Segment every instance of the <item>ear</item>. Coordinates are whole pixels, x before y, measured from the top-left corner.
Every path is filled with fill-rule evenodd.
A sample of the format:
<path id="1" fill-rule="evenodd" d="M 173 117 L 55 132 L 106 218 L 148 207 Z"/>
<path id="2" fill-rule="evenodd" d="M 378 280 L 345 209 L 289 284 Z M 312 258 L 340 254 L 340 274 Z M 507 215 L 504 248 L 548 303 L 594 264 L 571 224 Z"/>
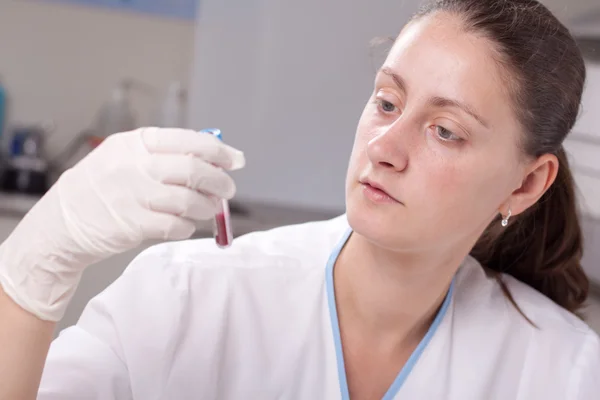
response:
<path id="1" fill-rule="evenodd" d="M 509 207 L 513 216 L 521 213 L 536 203 L 550 187 L 554 182 L 558 173 L 559 163 L 558 159 L 555 155 L 549 154 L 545 154 L 532 162 L 526 169 L 520 187 L 512 193 L 507 202 L 500 211 L 502 215 L 507 215 Z"/>

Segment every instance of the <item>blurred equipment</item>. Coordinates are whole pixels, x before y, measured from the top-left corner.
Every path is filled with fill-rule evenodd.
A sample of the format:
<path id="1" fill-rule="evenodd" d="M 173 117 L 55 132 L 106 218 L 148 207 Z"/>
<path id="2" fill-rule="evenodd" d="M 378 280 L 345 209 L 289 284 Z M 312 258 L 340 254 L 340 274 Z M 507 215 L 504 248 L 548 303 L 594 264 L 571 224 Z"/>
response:
<path id="1" fill-rule="evenodd" d="M 31 125 L 33 126 L 24 126 L 15 128 L 9 146 L 8 156 L 3 171 L 0 188 L 6 192 L 13 192 L 36 195 L 42 195 L 49 189 L 49 166 L 44 151 L 45 141 L 47 133 L 41 126 Z"/>
<path id="2" fill-rule="evenodd" d="M 159 110 L 156 127 L 173 128 L 185 128 L 186 120 L 186 116 L 185 112 L 187 107 L 187 94 L 180 82 L 175 81 L 170 84 L 167 90 L 166 95 Z"/>
<path id="3" fill-rule="evenodd" d="M 4 87 L 0 81 L 0 139 L 1 139 L 5 129 L 6 123 L 6 106 L 7 104 L 6 91 Z"/>
<path id="4" fill-rule="evenodd" d="M 134 108 L 133 94 L 138 93 L 146 95 L 154 99 L 157 98 L 157 90 L 151 85 L 133 78 L 122 78 L 112 90 L 109 97 L 101 106 L 95 119 L 89 128 L 83 130 L 76 134 L 68 144 L 49 162 L 52 173 L 58 173 L 73 165 L 92 149 L 96 147 L 109 136 L 115 133 L 132 131 L 140 127 Z M 152 126 L 171 128 L 186 128 L 186 110 L 187 92 L 179 81 L 173 81 L 169 86 L 163 98 L 158 102 L 152 118 Z"/>
<path id="5" fill-rule="evenodd" d="M 95 125 L 92 129 L 92 135 L 96 137 L 100 141 L 114 133 L 130 131 L 136 129 L 136 119 L 133 111 L 131 99 L 131 91 L 132 81 L 127 79 L 122 79 L 113 90 L 109 99 L 104 103 L 99 112 Z"/>
<path id="6" fill-rule="evenodd" d="M 131 93 L 134 86 L 138 88 L 147 89 L 147 85 L 129 78 L 125 78 L 120 80 L 112 90 L 110 96 L 101 106 L 94 122 L 88 129 L 83 130 L 76 135 L 72 139 L 59 154 L 54 157 L 50 162 L 52 169 L 58 171 L 64 170 L 71 162 L 75 158 L 80 158 L 91 149 L 95 148 L 105 139 L 110 135 L 119 132 L 125 132 L 135 130 L 138 126 L 137 121 L 132 104 Z"/>

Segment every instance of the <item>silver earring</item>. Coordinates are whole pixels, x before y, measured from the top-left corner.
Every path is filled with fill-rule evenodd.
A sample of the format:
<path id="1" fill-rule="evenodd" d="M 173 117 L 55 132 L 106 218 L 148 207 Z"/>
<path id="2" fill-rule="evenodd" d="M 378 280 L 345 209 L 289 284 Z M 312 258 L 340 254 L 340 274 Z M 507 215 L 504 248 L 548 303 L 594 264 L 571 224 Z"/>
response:
<path id="1" fill-rule="evenodd" d="M 506 227 L 508 224 L 510 218 L 512 214 L 511 211 L 510 206 L 507 215 L 502 219 L 501 224 L 504 227 Z"/>

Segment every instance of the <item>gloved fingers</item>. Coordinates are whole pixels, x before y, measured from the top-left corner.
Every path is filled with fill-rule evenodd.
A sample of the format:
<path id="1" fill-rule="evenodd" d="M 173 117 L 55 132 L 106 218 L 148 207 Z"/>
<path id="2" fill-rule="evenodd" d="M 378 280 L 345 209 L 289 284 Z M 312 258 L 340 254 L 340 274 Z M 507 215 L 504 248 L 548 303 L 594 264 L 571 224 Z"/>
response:
<path id="1" fill-rule="evenodd" d="M 151 153 L 161 153 L 192 154 L 212 164 L 228 170 L 235 170 L 243 168 L 245 164 L 244 154 L 240 151 L 224 143 L 210 134 L 191 130 L 171 128 L 145 128 L 140 130 L 142 138 L 147 150 Z"/>
<path id="2" fill-rule="evenodd" d="M 162 183 L 174 185 L 180 185 L 220 198 L 230 199 L 234 196 L 236 189 L 233 179 L 224 171 L 192 155 L 156 154 L 151 156 L 149 160 L 148 171 L 149 175 L 156 180 Z"/>
<path id="3" fill-rule="evenodd" d="M 218 210 L 218 204 L 217 199 L 186 187 L 175 185 L 157 185 L 148 200 L 148 208 L 151 210 L 197 221 L 204 221 L 213 218 Z"/>
<path id="4" fill-rule="evenodd" d="M 195 232 L 196 226 L 192 221 L 185 218 L 174 215 L 148 210 L 146 210 L 141 221 L 141 228 L 144 232 L 145 238 L 153 240 L 183 240 L 187 239 Z"/>

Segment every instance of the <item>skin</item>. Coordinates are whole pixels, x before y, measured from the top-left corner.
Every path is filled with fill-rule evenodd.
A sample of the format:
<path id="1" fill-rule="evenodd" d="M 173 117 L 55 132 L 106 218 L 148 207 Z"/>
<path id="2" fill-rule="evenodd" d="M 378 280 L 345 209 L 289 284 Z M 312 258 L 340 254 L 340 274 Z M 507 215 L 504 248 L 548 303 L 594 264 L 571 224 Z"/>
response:
<path id="1" fill-rule="evenodd" d="M 494 59 L 493 44 L 484 38 L 465 32 L 461 20 L 454 15 L 440 13 L 413 21 L 402 31 L 375 80 L 374 90 L 359 121 L 347 176 L 346 194 L 347 214 L 353 233 L 341 253 L 334 270 L 336 296 L 348 384 L 352 399 L 370 399 L 382 397 L 427 331 L 443 300 L 455 273 L 484 230 L 499 213 L 505 216 L 510 207 L 513 218 L 535 203 L 554 181 L 559 166 L 556 156 L 546 155 L 534 159 L 523 154 L 519 144 L 524 133 L 515 115 L 506 85 L 506 75 Z M 361 183 L 366 179 L 382 187 L 389 198 Z M 452 101 L 465 104 L 472 113 L 453 105 Z"/>
<path id="2" fill-rule="evenodd" d="M 460 264 L 485 228 L 498 212 L 505 214 L 510 206 L 514 217 L 535 203 L 554 181 L 558 167 L 558 160 L 549 154 L 536 159 L 527 158 L 519 150 L 519 138 L 523 133 L 510 107 L 510 100 L 487 41 L 464 32 L 457 17 L 442 14 L 421 19 L 410 24 L 403 30 L 384 65 L 387 72 L 378 72 L 374 91 L 360 119 L 347 176 L 347 215 L 354 232 L 341 253 L 334 270 L 336 298 L 349 388 L 353 400 L 381 398 L 429 327 Z M 35 399 L 55 324 L 37 319 L 14 303 L 0 290 L 0 399 Z M 435 95 L 466 103 L 486 121 L 487 128 L 459 108 L 429 102 Z M 397 202 L 367 191 L 360 182 L 364 177 L 379 183 Z M 398 87 L 391 74 L 395 74 L 404 81 L 405 91 Z"/>
<path id="3" fill-rule="evenodd" d="M 0 399 L 35 399 L 40 382 L 43 368 L 56 324 L 41 320 L 23 309 L 12 301 L 0 287 L 0 340 L 0 387 Z"/>

